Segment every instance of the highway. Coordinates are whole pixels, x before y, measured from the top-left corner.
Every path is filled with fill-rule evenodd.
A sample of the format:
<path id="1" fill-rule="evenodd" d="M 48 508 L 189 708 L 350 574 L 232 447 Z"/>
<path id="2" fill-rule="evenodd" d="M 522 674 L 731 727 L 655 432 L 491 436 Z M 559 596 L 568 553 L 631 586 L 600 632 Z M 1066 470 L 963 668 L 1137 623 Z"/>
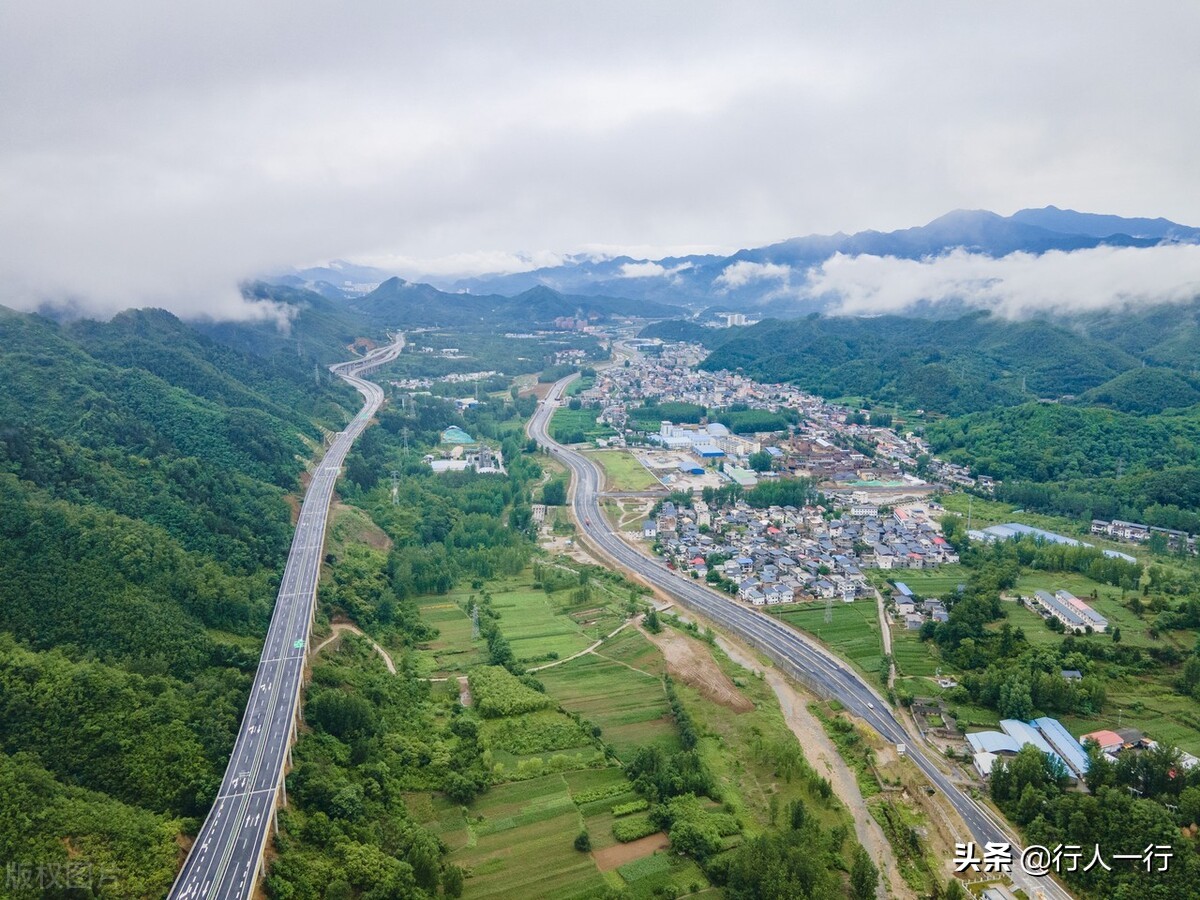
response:
<path id="1" fill-rule="evenodd" d="M 391 344 L 374 350 L 359 359 L 331 366 L 330 370 L 361 392 L 365 403 L 346 428 L 337 434 L 314 472 L 305 496 L 245 713 L 218 795 L 168 896 L 182 900 L 230 900 L 250 897 L 255 887 L 278 792 L 284 789 L 283 777 L 293 738 L 312 623 L 329 506 L 342 464 L 353 443 L 383 402 L 383 389 L 359 376 L 370 369 L 393 359 L 404 345 L 400 336 Z"/>
<path id="2" fill-rule="evenodd" d="M 1043 896 L 1052 900 L 1068 900 L 1072 896 L 1053 879 L 1028 874 L 1019 868 L 1019 847 L 1014 836 L 985 809 L 968 796 L 925 756 L 924 748 L 909 735 L 886 702 L 847 665 L 838 660 L 813 641 L 773 617 L 758 612 L 691 579 L 668 570 L 662 561 L 639 552 L 613 531 L 598 502 L 603 480 L 601 470 L 592 460 L 553 441 L 548 432 L 549 419 L 561 403 L 564 390 L 578 374 L 556 381 L 529 421 L 528 433 L 572 471 L 571 503 L 575 518 L 589 541 L 620 568 L 639 575 L 688 608 L 698 612 L 723 629 L 758 648 L 789 675 L 825 698 L 836 699 L 849 711 L 870 725 L 888 742 L 906 744 L 907 755 L 950 802 L 970 832 L 958 839 L 976 842 L 979 854 L 988 842 L 1010 842 L 1014 849 L 1013 881 L 1032 898 Z"/>

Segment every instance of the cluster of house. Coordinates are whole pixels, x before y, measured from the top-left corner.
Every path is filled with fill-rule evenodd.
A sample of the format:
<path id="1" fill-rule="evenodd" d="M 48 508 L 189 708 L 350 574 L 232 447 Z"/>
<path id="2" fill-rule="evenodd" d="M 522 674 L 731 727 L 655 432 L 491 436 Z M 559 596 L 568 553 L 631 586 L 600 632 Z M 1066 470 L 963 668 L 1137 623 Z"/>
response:
<path id="1" fill-rule="evenodd" d="M 486 380 L 494 376 L 502 376 L 504 373 L 493 370 L 466 373 L 451 373 L 433 378 L 414 378 L 395 380 L 388 382 L 393 386 L 404 391 L 411 391 L 428 390 L 435 382 L 458 383 L 467 383 Z"/>
<path id="2" fill-rule="evenodd" d="M 584 361 L 588 358 L 588 352 L 579 348 L 571 348 L 553 351 L 553 360 L 556 365 L 562 365 L 572 363 L 580 363 Z"/>
<path id="3" fill-rule="evenodd" d="M 1090 741 L 1094 741 L 1105 756 L 1111 762 L 1116 762 L 1121 754 L 1138 752 L 1156 748 L 1158 744 L 1144 735 L 1140 730 L 1132 728 L 1119 728 L 1115 730 L 1103 729 L 1082 735 L 1079 740 L 1084 746 Z M 1180 764 L 1186 769 L 1191 769 L 1200 764 L 1200 758 L 1180 750 Z"/>
<path id="4" fill-rule="evenodd" d="M 578 395 L 585 404 L 599 408 L 598 419 L 619 432 L 615 445 L 622 445 L 627 435 L 628 409 L 646 400 L 693 403 L 714 410 L 736 405 L 769 411 L 794 410 L 802 414 L 800 423 L 771 448 L 778 455 L 774 468 L 788 474 L 803 476 L 830 487 L 862 488 L 882 492 L 890 498 L 927 496 L 935 487 L 912 473 L 922 457 L 929 471 L 946 483 L 993 488 L 992 480 L 974 476 L 966 468 L 930 457 L 928 445 L 914 433 L 853 423 L 853 411 L 787 385 L 760 383 L 734 372 L 704 372 L 694 368 L 706 353 L 698 344 L 633 341 L 638 348 L 653 353 L 639 357 L 630 367 L 616 366 L 601 370 L 592 386 Z M 700 426 L 689 428 L 665 421 L 650 439 L 669 448 L 715 447 L 733 461 L 742 461 L 758 449 L 757 442 L 728 435 L 708 433 Z M 873 455 L 862 452 L 864 443 Z"/>
<path id="5" fill-rule="evenodd" d="M 895 581 L 892 602 L 897 616 L 902 617 L 906 628 L 910 630 L 919 630 L 926 621 L 947 622 L 949 617 L 947 608 L 939 598 L 917 598 L 904 582 Z"/>
<path id="6" fill-rule="evenodd" d="M 729 507 L 715 511 L 702 501 L 696 501 L 691 508 L 679 508 L 670 502 L 664 503 L 657 518 L 644 521 L 643 536 L 657 541 L 669 565 L 705 579 L 709 573 L 709 560 L 714 560 L 720 575 L 736 584 L 738 598 L 757 606 L 808 600 L 837 598 L 849 603 L 866 587 L 864 568 L 902 559 L 906 565 L 921 566 L 957 561 L 957 555 L 924 515 L 902 510 L 888 517 L 858 520 L 845 516 L 829 520 L 821 507 L 772 506 L 764 510 L 751 508 L 741 499 Z"/>
<path id="7" fill-rule="evenodd" d="M 1165 539 L 1169 549 L 1177 552 L 1184 549 L 1192 553 L 1197 553 L 1196 537 L 1184 531 L 1170 529 L 1115 519 L 1110 521 L 1097 519 L 1091 521 L 1091 534 L 1128 542 L 1139 543 L 1148 542 L 1152 536 L 1160 535 Z"/>
<path id="8" fill-rule="evenodd" d="M 1069 591 L 1060 589 L 1053 593 L 1043 590 L 1036 590 L 1032 602 L 1043 611 L 1043 615 L 1057 619 L 1069 631 L 1075 633 L 1106 633 L 1108 626 L 1107 619 Z M 1029 598 L 1023 598 L 1027 604 L 1031 602 Z"/>
<path id="9" fill-rule="evenodd" d="M 1088 772 L 1089 760 L 1086 749 L 1089 742 L 1095 742 L 1110 761 L 1116 761 L 1118 754 L 1155 748 L 1158 744 L 1136 729 L 1099 730 L 1074 738 L 1058 720 L 1051 717 L 1040 717 L 1028 722 L 1012 719 L 999 721 L 1000 731 L 983 731 L 965 735 L 972 750 L 974 765 L 981 777 L 989 777 L 997 760 L 1015 755 L 1025 746 L 1032 746 L 1061 762 L 1071 778 L 1080 779 Z M 1200 763 L 1195 756 L 1181 751 L 1180 760 L 1184 768 L 1190 769 Z M 1063 677 L 1079 679 L 1080 674 L 1075 670 L 1064 670 Z"/>

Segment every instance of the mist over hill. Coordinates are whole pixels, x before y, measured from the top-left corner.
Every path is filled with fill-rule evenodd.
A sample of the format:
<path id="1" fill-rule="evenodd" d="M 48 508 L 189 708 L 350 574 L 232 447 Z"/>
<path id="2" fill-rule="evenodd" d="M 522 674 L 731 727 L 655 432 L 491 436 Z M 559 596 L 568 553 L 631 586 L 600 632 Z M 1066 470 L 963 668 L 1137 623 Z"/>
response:
<path id="1" fill-rule="evenodd" d="M 566 293 L 604 294 L 704 308 L 714 306 L 775 316 L 834 310 L 881 312 L 947 306 L 949 315 L 967 308 L 998 308 L 1015 318 L 1030 313 L 1026 306 L 1055 306 L 1055 292 L 1079 270 L 1096 272 L 1096 284 L 1118 283 L 1120 293 L 1096 292 L 1093 307 L 1109 308 L 1131 294 L 1140 296 L 1139 281 L 1144 281 L 1146 295 L 1175 294 L 1200 279 L 1200 229 L 1166 220 L 1091 214 L 1049 206 L 1041 209 L 1025 209 L 1006 217 L 984 210 L 955 210 L 921 226 L 886 232 L 868 230 L 852 234 L 808 235 L 723 256 L 699 255 L 646 259 L 627 257 L 581 260 L 514 274 L 483 275 L 433 283 L 452 291 L 511 294 L 541 285 Z M 1068 292 L 1059 305 L 1086 304 L 1086 297 Z"/>

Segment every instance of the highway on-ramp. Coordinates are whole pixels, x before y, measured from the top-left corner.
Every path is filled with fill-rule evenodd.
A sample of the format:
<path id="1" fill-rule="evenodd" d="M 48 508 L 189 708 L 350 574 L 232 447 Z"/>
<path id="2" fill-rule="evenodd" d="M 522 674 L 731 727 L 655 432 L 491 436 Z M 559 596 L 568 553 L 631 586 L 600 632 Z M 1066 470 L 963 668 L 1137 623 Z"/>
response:
<path id="1" fill-rule="evenodd" d="M 579 525 L 590 542 L 622 568 L 642 577 L 684 605 L 758 648 L 789 675 L 824 697 L 835 699 L 892 743 L 906 743 L 907 755 L 952 805 L 971 833 L 960 836 L 963 842 L 974 841 L 980 852 L 988 842 L 1012 844 L 1014 851 L 1013 881 L 1030 896 L 1066 900 L 1071 896 L 1061 885 L 1047 877 L 1032 876 L 1019 868 L 1020 849 L 1013 835 L 986 810 L 967 795 L 927 758 L 921 746 L 914 742 L 885 701 L 852 670 L 814 642 L 773 617 L 755 611 L 691 579 L 669 571 L 662 562 L 639 552 L 612 530 L 598 502 L 603 480 L 600 469 L 592 460 L 555 442 L 547 432 L 550 418 L 561 403 L 565 388 L 578 374 L 556 381 L 529 421 L 529 434 L 561 460 L 572 472 L 572 508 Z"/>
<path id="2" fill-rule="evenodd" d="M 332 371 L 363 394 L 364 404 L 344 431 L 338 433 L 313 473 L 305 496 L 246 710 L 218 795 L 168 896 L 182 900 L 230 900 L 249 897 L 254 890 L 278 792 L 282 789 L 284 772 L 295 727 L 321 563 L 328 510 L 340 468 L 352 444 L 383 402 L 383 389 L 360 376 L 367 370 L 394 359 L 404 345 L 402 337 L 391 344 L 374 350 L 359 359 L 331 366 Z"/>

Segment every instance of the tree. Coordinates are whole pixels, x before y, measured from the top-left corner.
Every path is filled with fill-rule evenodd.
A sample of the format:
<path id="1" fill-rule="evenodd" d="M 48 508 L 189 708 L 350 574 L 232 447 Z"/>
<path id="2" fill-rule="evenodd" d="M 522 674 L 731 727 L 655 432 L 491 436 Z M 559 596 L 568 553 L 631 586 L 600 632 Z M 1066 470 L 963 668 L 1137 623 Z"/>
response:
<path id="1" fill-rule="evenodd" d="M 647 630 L 654 634 L 660 633 L 662 626 L 656 609 L 652 607 L 645 619 L 645 626 Z"/>
<path id="2" fill-rule="evenodd" d="M 870 900 L 875 897 L 878 880 L 878 871 L 864 848 L 860 844 L 857 848 L 851 869 L 850 878 L 851 897 L 855 900 Z"/>
<path id="3" fill-rule="evenodd" d="M 690 856 L 699 861 L 704 861 L 721 849 L 721 838 L 715 826 L 708 820 L 683 819 L 673 824 L 669 833 L 671 848 L 677 852 Z"/>
<path id="4" fill-rule="evenodd" d="M 1121 631 L 1120 627 L 1114 627 L 1111 638 L 1114 643 L 1120 643 L 1122 638 Z"/>
<path id="5" fill-rule="evenodd" d="M 584 829 L 576 837 L 574 841 L 574 847 L 577 851 L 584 852 L 589 852 L 591 848 L 590 834 Z"/>
<path id="6" fill-rule="evenodd" d="M 748 459 L 748 463 L 753 470 L 757 472 L 765 472 L 771 470 L 772 458 L 764 449 L 750 455 Z"/>
<path id="7" fill-rule="evenodd" d="M 564 482 L 560 480 L 554 480 L 549 482 L 543 487 L 542 496 L 542 502 L 548 506 L 563 506 L 566 502 L 566 486 Z"/>
<path id="8" fill-rule="evenodd" d="M 450 865 L 445 868 L 442 874 L 442 885 L 445 896 L 455 898 L 460 897 L 463 891 L 464 883 L 463 873 L 461 868 L 455 865 Z"/>

